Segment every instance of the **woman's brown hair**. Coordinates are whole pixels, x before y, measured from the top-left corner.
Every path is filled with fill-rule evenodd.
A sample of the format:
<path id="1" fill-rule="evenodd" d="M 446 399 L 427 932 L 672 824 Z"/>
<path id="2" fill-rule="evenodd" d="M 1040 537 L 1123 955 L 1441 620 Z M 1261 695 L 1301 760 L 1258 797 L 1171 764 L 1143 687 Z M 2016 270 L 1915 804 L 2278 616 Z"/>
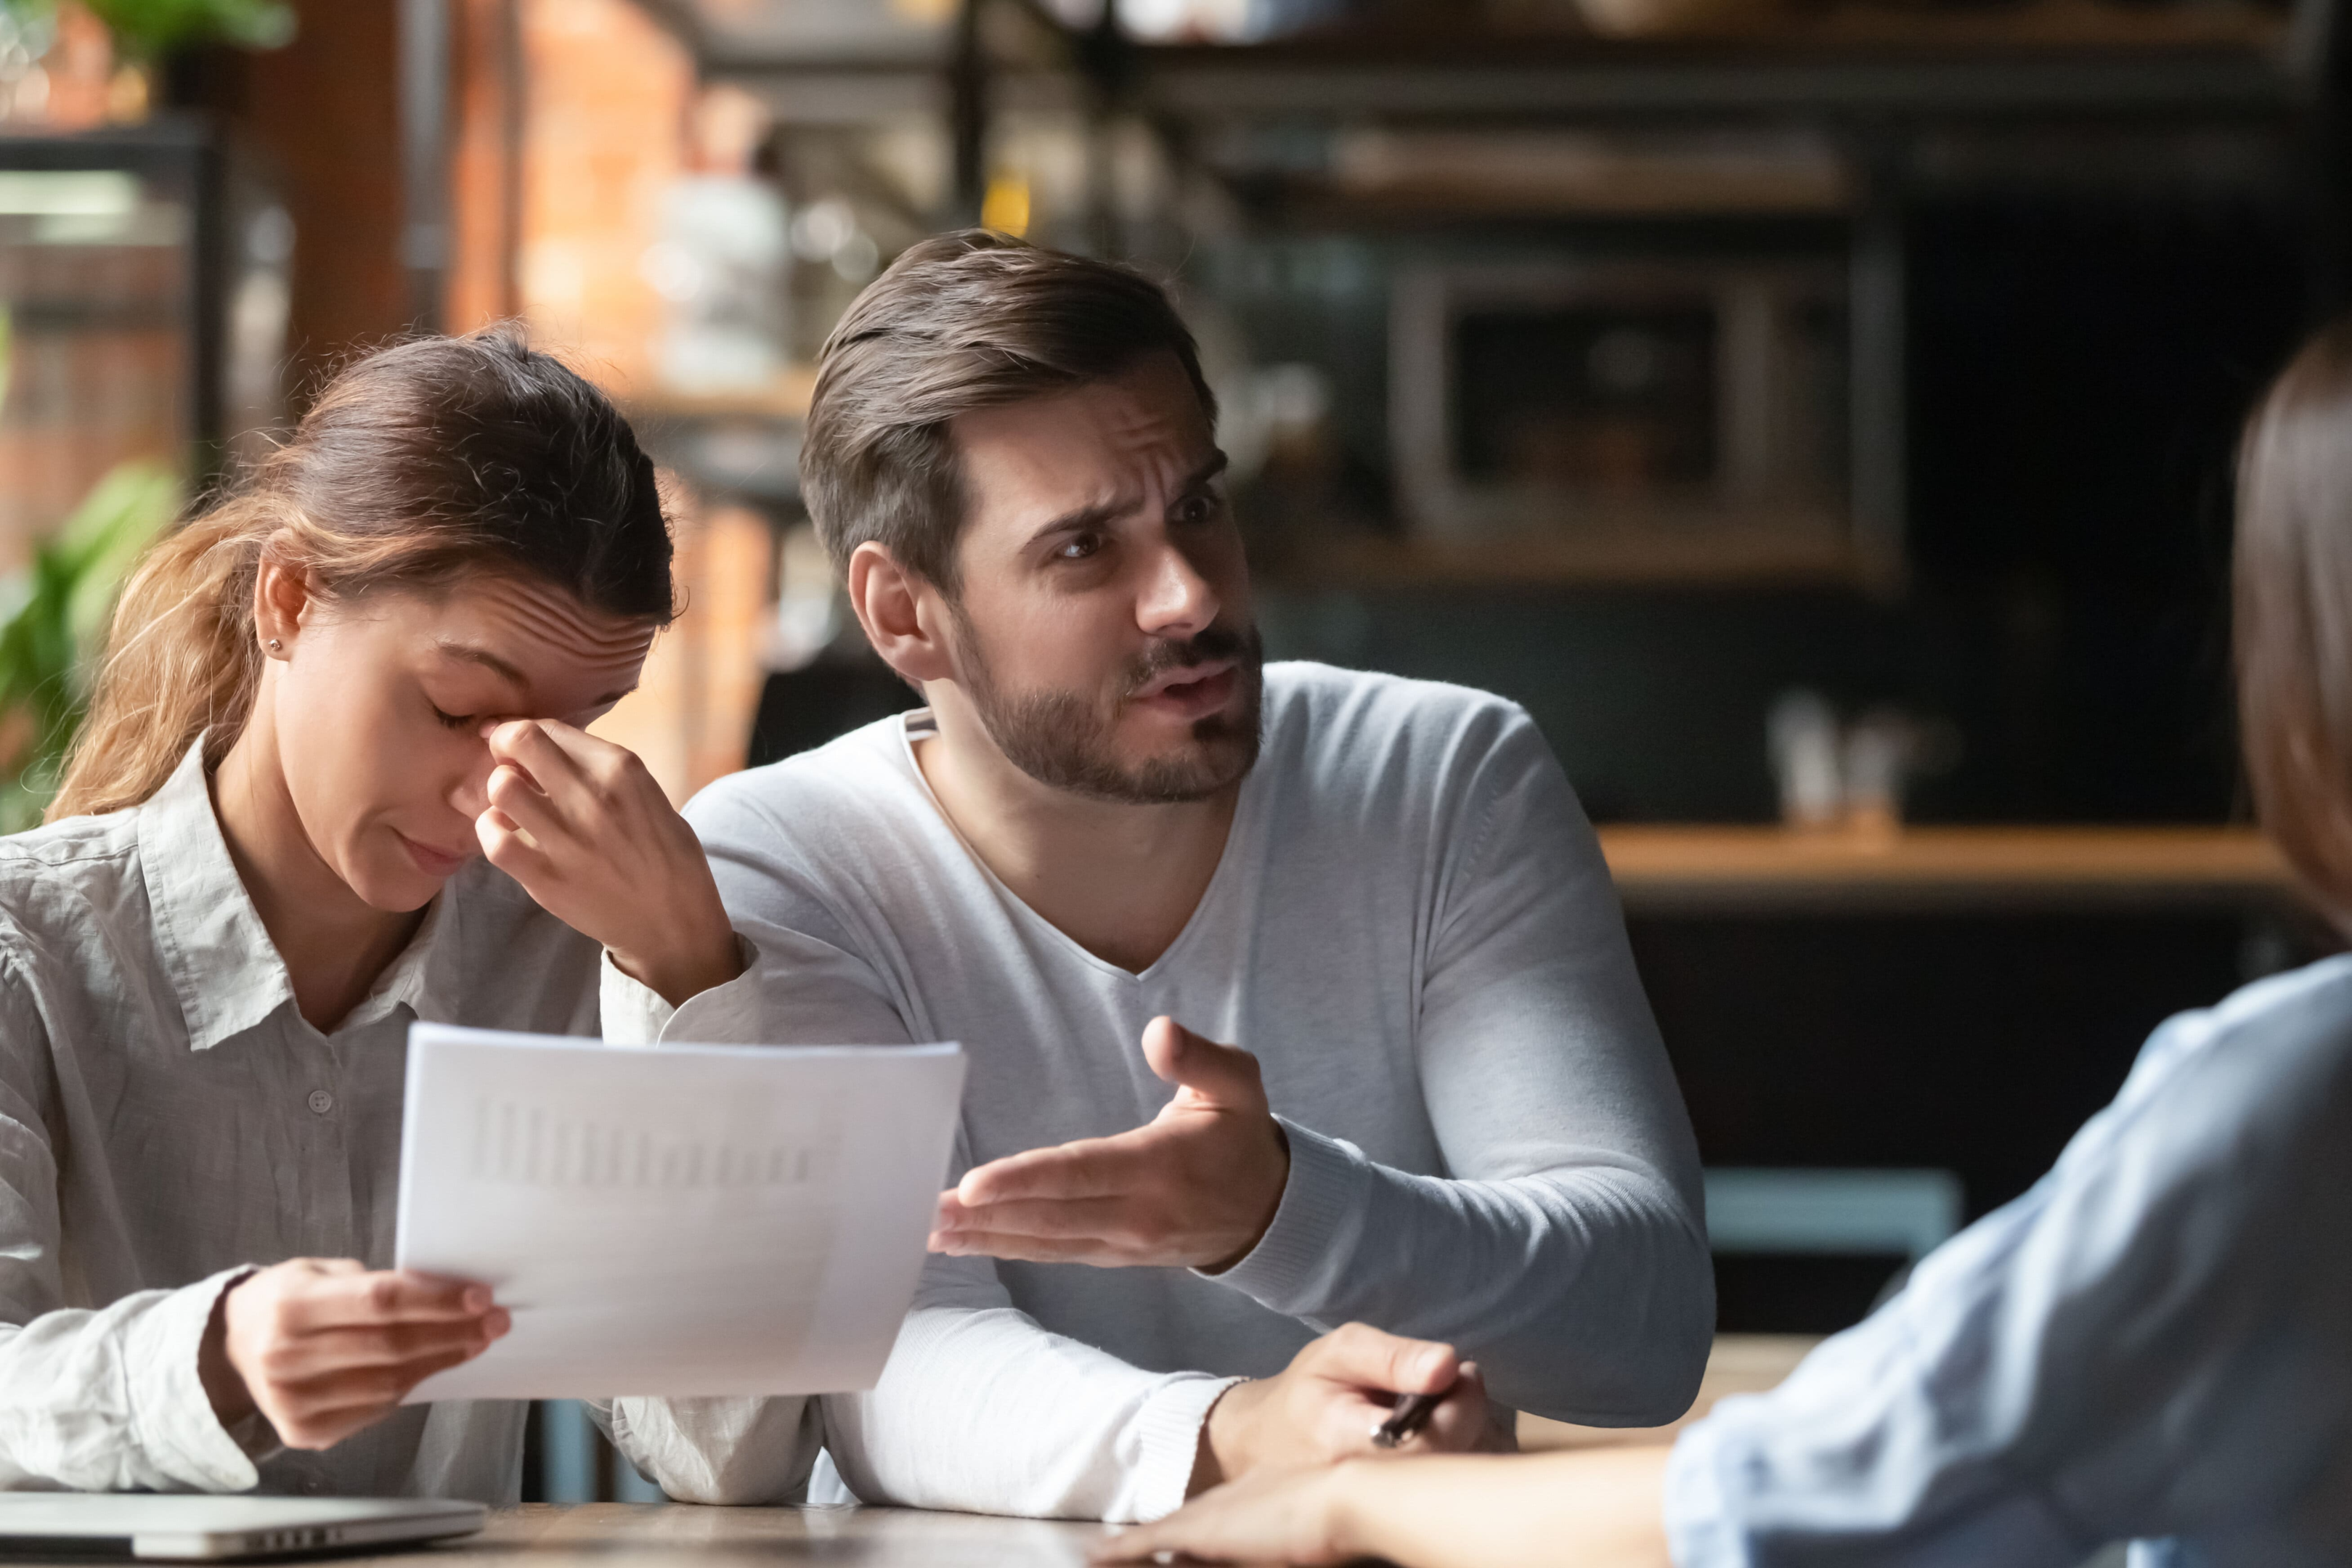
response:
<path id="1" fill-rule="evenodd" d="M 48 820 L 135 806 L 157 790 L 201 735 L 207 766 L 216 766 L 244 727 L 262 665 L 253 618 L 257 572 L 264 559 L 302 570 L 313 592 L 332 601 L 391 587 L 431 592 L 484 570 L 522 574 L 566 591 L 592 611 L 665 623 L 672 617 L 671 539 L 652 466 L 626 422 L 601 392 L 504 326 L 463 337 L 417 340 L 367 354 L 333 377 L 287 443 L 258 464 L 244 482 L 157 544 L 131 576 L 111 622 L 88 716 L 70 754 Z"/>
<path id="2" fill-rule="evenodd" d="M 2242 743 L 2254 802 L 2262 823 L 2336 925 L 2352 932 L 2352 318 L 2324 329 L 2285 369 L 2249 422 L 2240 453 L 2233 612 Z"/>

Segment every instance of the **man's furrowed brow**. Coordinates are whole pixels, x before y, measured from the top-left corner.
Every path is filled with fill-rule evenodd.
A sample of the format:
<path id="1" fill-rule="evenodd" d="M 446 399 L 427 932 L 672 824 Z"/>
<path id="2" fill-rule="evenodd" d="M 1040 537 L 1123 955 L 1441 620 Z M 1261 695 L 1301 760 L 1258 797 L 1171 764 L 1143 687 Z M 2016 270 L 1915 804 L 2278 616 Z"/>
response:
<path id="1" fill-rule="evenodd" d="M 1076 532 L 1103 528 L 1136 507 L 1139 502 L 1131 497 L 1096 502 L 1077 507 L 1050 519 L 1034 529 L 1031 537 L 1032 543 L 1060 533 Z"/>
<path id="2" fill-rule="evenodd" d="M 1228 455 L 1221 449 L 1213 452 L 1187 479 L 1181 488 L 1183 493 L 1192 493 L 1208 486 L 1226 470 L 1230 462 Z"/>

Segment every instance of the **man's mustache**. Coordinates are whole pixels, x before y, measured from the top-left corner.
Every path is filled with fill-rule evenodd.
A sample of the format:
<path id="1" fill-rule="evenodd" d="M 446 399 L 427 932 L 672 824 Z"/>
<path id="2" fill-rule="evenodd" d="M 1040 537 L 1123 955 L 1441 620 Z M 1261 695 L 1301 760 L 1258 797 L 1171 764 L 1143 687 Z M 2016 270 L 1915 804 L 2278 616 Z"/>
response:
<path id="1" fill-rule="evenodd" d="M 1255 627 L 1240 631 L 1213 624 L 1190 639 L 1157 642 L 1131 670 L 1129 692 L 1139 690 L 1171 669 L 1195 666 L 1214 661 L 1232 659 L 1246 664 L 1255 664 L 1260 637 Z"/>

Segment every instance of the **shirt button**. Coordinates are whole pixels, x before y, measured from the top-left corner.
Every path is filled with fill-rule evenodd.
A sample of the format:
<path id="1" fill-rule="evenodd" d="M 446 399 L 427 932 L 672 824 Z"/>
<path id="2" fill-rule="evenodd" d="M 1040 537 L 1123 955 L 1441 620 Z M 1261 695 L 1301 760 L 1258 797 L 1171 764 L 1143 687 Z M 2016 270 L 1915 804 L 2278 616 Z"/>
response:
<path id="1" fill-rule="evenodd" d="M 311 1111 L 323 1116 L 332 1111 L 336 1102 L 331 1092 L 323 1089 L 315 1089 L 309 1094 L 307 1103 Z"/>

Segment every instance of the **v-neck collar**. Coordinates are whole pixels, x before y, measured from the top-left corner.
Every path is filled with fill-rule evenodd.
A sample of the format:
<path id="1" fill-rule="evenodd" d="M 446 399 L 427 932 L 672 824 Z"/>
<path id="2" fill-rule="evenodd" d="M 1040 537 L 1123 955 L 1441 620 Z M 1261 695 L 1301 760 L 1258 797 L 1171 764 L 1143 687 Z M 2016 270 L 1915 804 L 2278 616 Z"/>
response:
<path id="1" fill-rule="evenodd" d="M 1026 921 L 1071 955 L 1105 974 L 1135 983 L 1150 983 L 1163 977 L 1192 942 L 1229 881 L 1235 876 L 1246 830 L 1254 819 L 1259 770 L 1255 765 L 1242 779 L 1217 865 L 1182 927 L 1154 961 L 1140 971 L 1129 970 L 1090 951 L 1041 914 L 1001 879 L 960 829 L 933 791 L 914 753 L 915 740 L 938 736 L 933 714 L 927 706 L 901 714 L 894 725 L 895 757 L 909 780 L 982 876 Z"/>

